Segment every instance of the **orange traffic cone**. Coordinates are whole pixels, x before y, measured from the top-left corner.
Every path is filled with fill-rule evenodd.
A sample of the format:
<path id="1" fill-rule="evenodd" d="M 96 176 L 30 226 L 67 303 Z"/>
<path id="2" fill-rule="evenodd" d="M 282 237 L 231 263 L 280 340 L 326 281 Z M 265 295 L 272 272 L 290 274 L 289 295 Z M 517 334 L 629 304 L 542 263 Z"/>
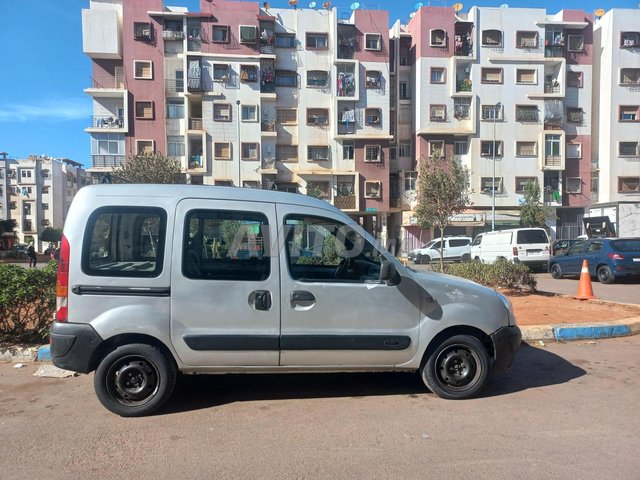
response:
<path id="1" fill-rule="evenodd" d="M 582 266 L 579 282 L 577 294 L 574 298 L 581 300 L 594 299 L 596 298 L 593 293 L 590 275 L 587 260 L 585 259 Z"/>

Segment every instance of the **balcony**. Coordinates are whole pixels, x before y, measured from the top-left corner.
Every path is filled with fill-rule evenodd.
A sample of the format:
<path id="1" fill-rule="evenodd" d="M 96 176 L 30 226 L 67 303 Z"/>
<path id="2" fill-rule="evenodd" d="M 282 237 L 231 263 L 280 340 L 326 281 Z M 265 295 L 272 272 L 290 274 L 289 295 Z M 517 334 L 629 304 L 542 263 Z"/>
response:
<path id="1" fill-rule="evenodd" d="M 463 79 L 465 80 L 460 80 L 456 82 L 456 92 L 472 92 L 472 80 L 468 79 Z"/>
<path id="2" fill-rule="evenodd" d="M 91 85 L 90 89 L 117 89 L 121 90 L 124 89 L 124 78 L 123 74 L 117 74 L 115 75 L 105 75 L 93 76 L 91 80 Z"/>
<path id="3" fill-rule="evenodd" d="M 190 117 L 189 120 L 188 130 L 196 130 L 198 131 L 203 130 L 203 120 L 202 118 Z"/>
<path id="4" fill-rule="evenodd" d="M 344 210 L 356 210 L 356 195 L 335 195 L 333 201 L 333 205 L 337 208 Z"/>
<path id="5" fill-rule="evenodd" d="M 112 168 L 122 166 L 125 162 L 125 155 L 92 155 L 92 168 Z"/>
<path id="6" fill-rule="evenodd" d="M 266 133 L 276 133 L 276 122 L 274 121 L 262 121 L 261 124 L 261 132 Z"/>
<path id="7" fill-rule="evenodd" d="M 162 32 L 162 38 L 169 41 L 182 40 L 186 37 L 183 31 L 165 30 L 163 31 Z"/>
<path id="8" fill-rule="evenodd" d="M 174 79 L 166 79 L 165 82 L 165 94 L 170 95 L 184 92 L 184 80 L 182 79 L 172 80 Z"/>
<path id="9" fill-rule="evenodd" d="M 189 160 L 188 169 L 202 169 L 204 166 L 203 158 L 202 155 L 190 155 Z"/>
<path id="10" fill-rule="evenodd" d="M 545 82 L 544 87 L 544 93 L 547 94 L 557 94 L 561 93 L 561 86 L 559 82 L 555 81 L 551 82 Z"/>
<path id="11" fill-rule="evenodd" d="M 91 124 L 89 128 L 93 129 L 112 130 L 119 130 L 124 128 L 124 117 L 116 116 L 91 116 Z"/>
<path id="12" fill-rule="evenodd" d="M 261 83 L 260 90 L 261 93 L 275 93 L 275 82 L 273 81 L 267 81 L 263 80 Z"/>
<path id="13" fill-rule="evenodd" d="M 562 156 L 558 155 L 545 155 L 544 160 L 544 168 L 558 169 L 562 169 L 563 167 Z"/>

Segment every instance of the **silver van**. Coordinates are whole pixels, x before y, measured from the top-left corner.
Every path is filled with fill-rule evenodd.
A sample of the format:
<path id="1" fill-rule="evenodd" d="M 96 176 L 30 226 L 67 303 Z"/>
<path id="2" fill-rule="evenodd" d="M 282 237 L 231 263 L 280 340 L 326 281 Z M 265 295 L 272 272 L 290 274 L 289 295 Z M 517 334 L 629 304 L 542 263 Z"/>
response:
<path id="1" fill-rule="evenodd" d="M 51 329 L 51 352 L 55 366 L 83 373 L 95 371 L 94 384 L 98 398 L 108 410 L 123 416 L 142 416 L 159 408 L 171 395 L 178 373 L 389 371 L 418 371 L 430 390 L 442 398 L 463 399 L 479 393 L 490 372 L 509 368 L 522 339 L 507 297 L 464 279 L 432 273 L 419 273 L 403 266 L 349 217 L 323 200 L 296 194 L 236 188 L 175 185 L 95 185 L 81 189 L 75 197 L 65 224 L 58 271 L 56 319 Z"/>

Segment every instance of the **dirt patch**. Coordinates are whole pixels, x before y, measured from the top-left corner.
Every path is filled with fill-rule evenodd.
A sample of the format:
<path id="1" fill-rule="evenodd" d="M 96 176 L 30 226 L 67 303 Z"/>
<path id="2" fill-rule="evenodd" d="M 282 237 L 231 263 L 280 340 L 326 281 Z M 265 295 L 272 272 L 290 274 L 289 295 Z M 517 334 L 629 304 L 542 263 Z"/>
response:
<path id="1" fill-rule="evenodd" d="M 640 306 L 629 306 L 593 300 L 583 301 L 566 296 L 547 294 L 531 294 L 527 295 L 517 294 L 507 294 L 512 303 L 518 325 L 534 325 L 580 323 L 605 322 L 640 316 Z"/>

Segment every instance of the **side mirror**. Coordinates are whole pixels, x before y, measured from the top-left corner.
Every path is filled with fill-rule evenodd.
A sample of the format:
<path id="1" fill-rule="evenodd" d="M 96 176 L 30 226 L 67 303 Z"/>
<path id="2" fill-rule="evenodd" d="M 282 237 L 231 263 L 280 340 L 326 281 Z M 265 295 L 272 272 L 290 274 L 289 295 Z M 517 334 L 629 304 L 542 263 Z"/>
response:
<path id="1" fill-rule="evenodd" d="M 386 285 L 393 285 L 398 283 L 399 275 L 393 263 L 387 260 L 383 260 L 380 267 L 380 281 L 388 284 Z"/>

